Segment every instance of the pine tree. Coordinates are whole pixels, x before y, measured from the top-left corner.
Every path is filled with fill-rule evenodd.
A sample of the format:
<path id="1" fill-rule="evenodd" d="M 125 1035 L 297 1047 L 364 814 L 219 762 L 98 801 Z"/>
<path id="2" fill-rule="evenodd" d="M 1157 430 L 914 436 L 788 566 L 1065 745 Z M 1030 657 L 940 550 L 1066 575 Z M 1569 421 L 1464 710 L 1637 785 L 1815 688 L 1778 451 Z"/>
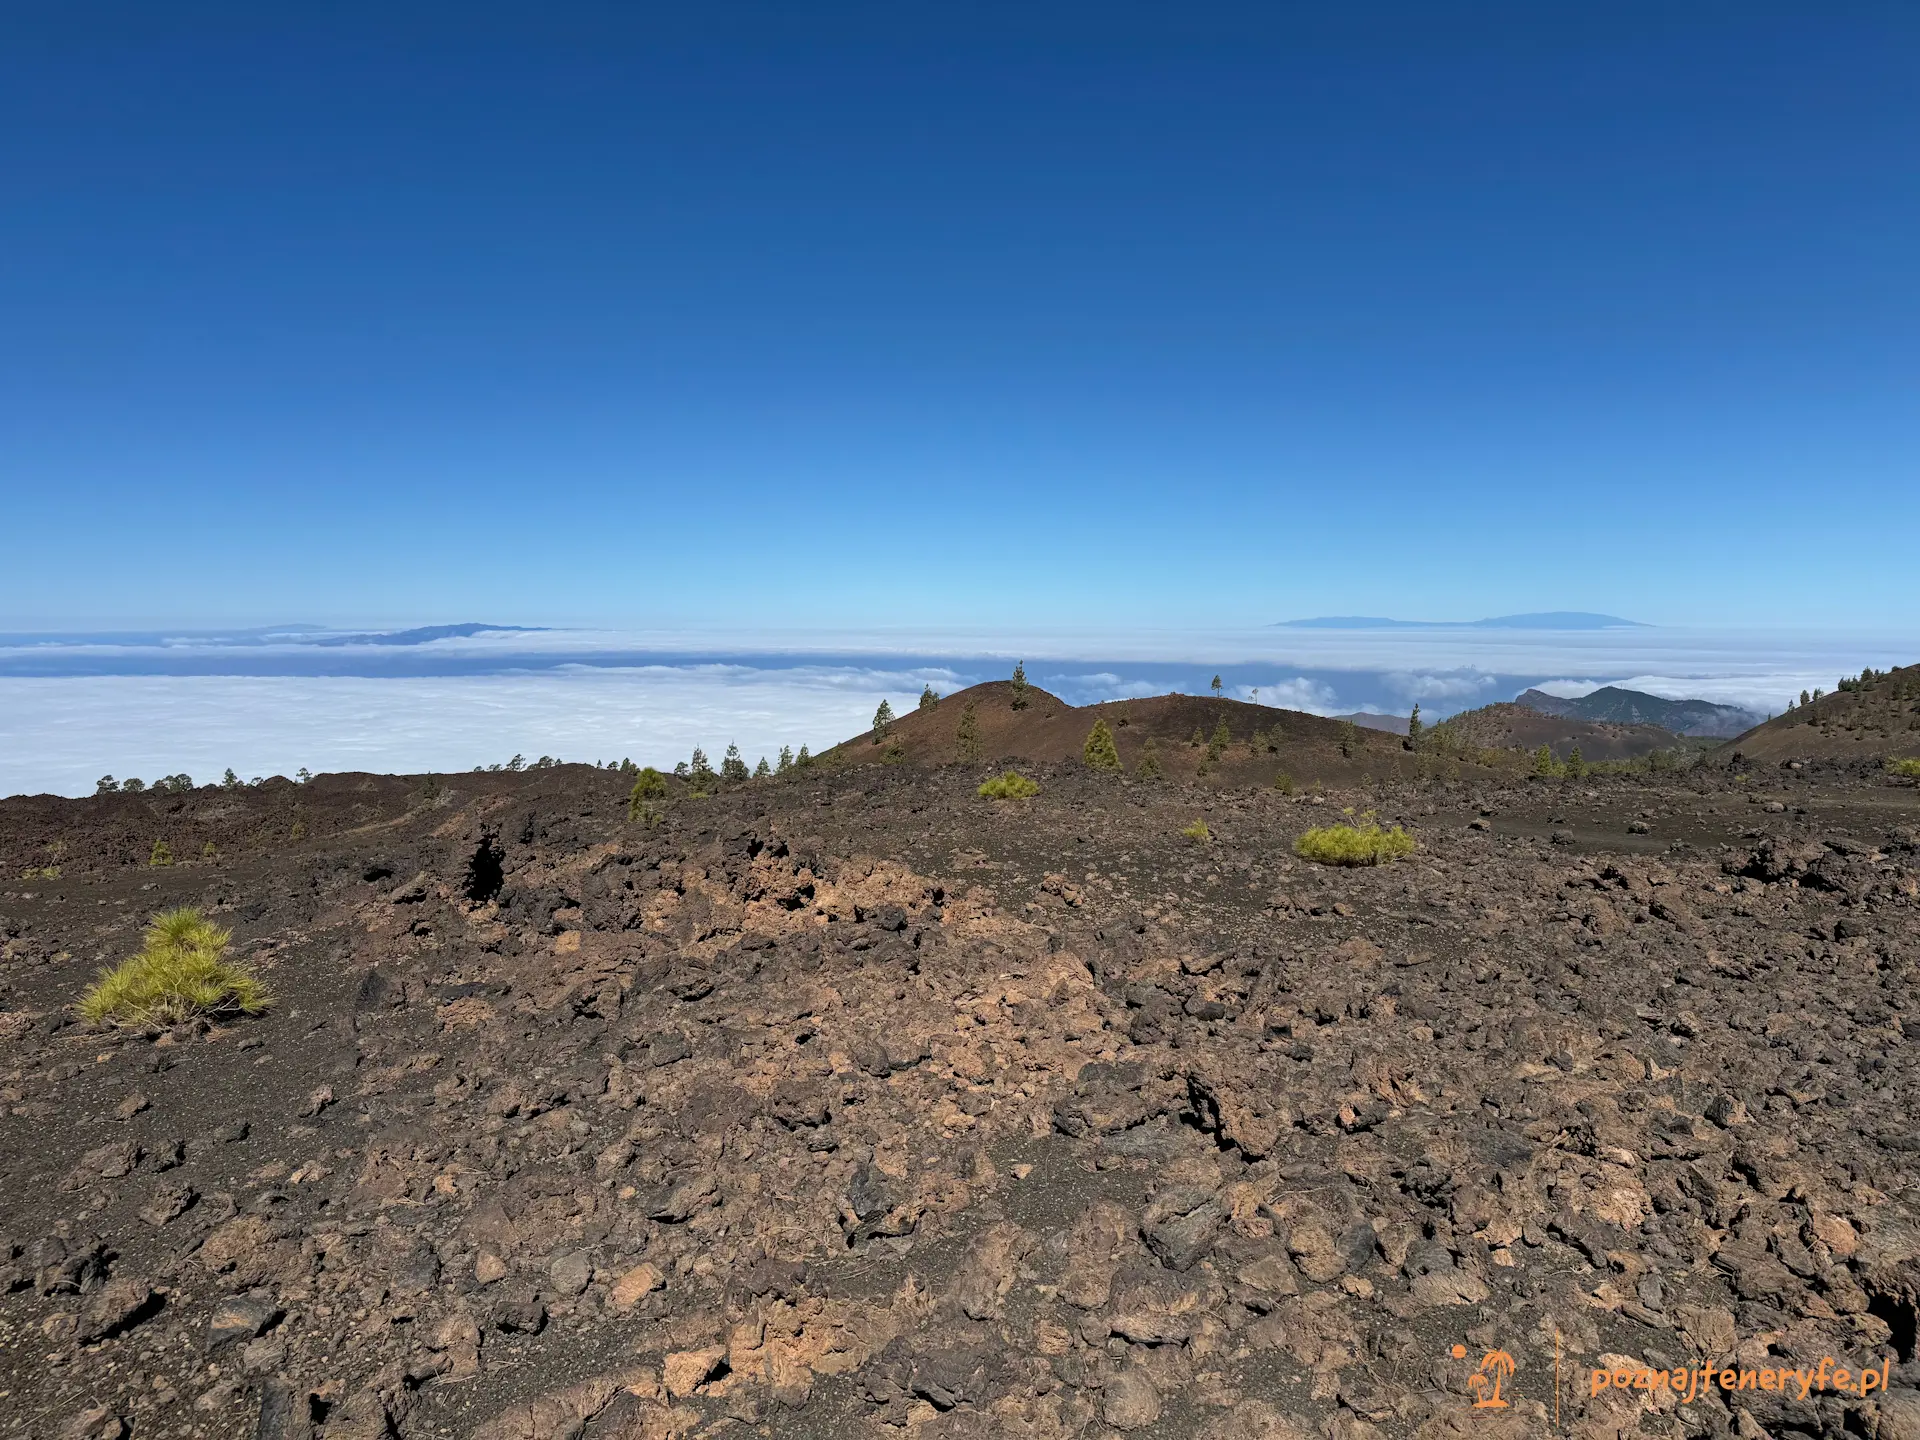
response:
<path id="1" fill-rule="evenodd" d="M 776 768 L 776 773 L 785 774 L 794 767 L 794 757 L 790 746 L 783 744 L 779 752 Z"/>
<path id="2" fill-rule="evenodd" d="M 296 771 L 296 780 L 300 783 L 305 783 L 311 779 L 311 774 L 307 767 L 303 766 Z"/>
<path id="3" fill-rule="evenodd" d="M 919 700 L 917 708 L 922 711 L 936 708 L 940 698 L 928 683 L 924 688 Z"/>
<path id="4" fill-rule="evenodd" d="M 156 839 L 150 853 L 149 865 L 153 867 L 161 867 L 173 865 L 173 858 L 170 848 L 164 839 Z"/>
<path id="5" fill-rule="evenodd" d="M 759 760 L 753 772 L 753 778 L 757 780 L 767 778 L 772 774 L 771 769 L 764 754 Z"/>
<path id="6" fill-rule="evenodd" d="M 803 743 L 795 759 L 795 766 L 800 769 L 809 766 L 812 762 L 807 746 Z"/>
<path id="7" fill-rule="evenodd" d="M 702 749 L 696 747 L 688 764 L 688 778 L 695 792 L 702 795 L 708 794 L 718 779 Z"/>
<path id="8" fill-rule="evenodd" d="M 878 743 L 885 738 L 894 718 L 889 702 L 883 697 L 875 713 L 872 728 L 873 742 Z"/>
<path id="9" fill-rule="evenodd" d="M 1012 692 L 1011 709 L 1018 710 L 1026 708 L 1029 703 L 1028 691 L 1029 687 L 1025 673 L 1023 661 L 1017 662 L 1011 677 L 1010 684 Z"/>
<path id="10" fill-rule="evenodd" d="M 1142 780 L 1159 779 L 1162 773 L 1155 742 L 1150 738 L 1146 743 L 1135 771 L 1136 777 Z"/>
<path id="11" fill-rule="evenodd" d="M 1223 684 L 1222 678 L 1219 674 L 1215 674 L 1210 683 L 1210 687 L 1215 698 L 1217 699 L 1221 697 Z"/>
<path id="12" fill-rule="evenodd" d="M 1231 742 L 1230 732 L 1225 716 L 1221 715 L 1217 723 L 1214 732 L 1208 743 L 1207 757 L 1208 763 L 1215 763 L 1220 759 Z"/>
<path id="13" fill-rule="evenodd" d="M 1549 745 L 1543 743 L 1534 754 L 1533 774 L 1542 777 L 1552 777 L 1558 770 Z"/>
<path id="14" fill-rule="evenodd" d="M 1579 780 L 1585 773 L 1585 766 L 1580 749 L 1576 743 L 1570 750 L 1565 765 L 1566 774 L 1570 778 Z"/>
<path id="15" fill-rule="evenodd" d="M 1113 734 L 1103 719 L 1096 719 L 1083 747 L 1083 759 L 1088 766 L 1099 770 L 1118 771 L 1122 769 L 1122 764 Z"/>
<path id="16" fill-rule="evenodd" d="M 963 710 L 955 732 L 956 749 L 959 759 L 969 762 L 979 760 L 981 751 L 981 742 L 974 703 L 970 700 Z"/>
<path id="17" fill-rule="evenodd" d="M 1419 706 L 1417 702 L 1413 706 L 1408 723 L 1408 738 L 1410 745 L 1417 747 L 1424 729 Z"/>
<path id="18" fill-rule="evenodd" d="M 110 773 L 100 778 L 96 786 L 96 795 L 115 793 L 120 789 L 119 784 Z"/>
<path id="19" fill-rule="evenodd" d="M 750 772 L 739 751 L 737 744 L 731 742 L 724 753 L 721 771 L 722 777 L 727 781 L 733 783 L 745 782 L 749 777 Z"/>
<path id="20" fill-rule="evenodd" d="M 1344 758 L 1351 758 L 1359 742 L 1358 729 L 1355 723 L 1350 720 L 1342 723 L 1339 744 L 1340 752 Z"/>
<path id="21" fill-rule="evenodd" d="M 233 769 L 230 767 L 225 770 L 222 781 L 223 788 L 231 790 L 240 788 L 241 782 Z"/>

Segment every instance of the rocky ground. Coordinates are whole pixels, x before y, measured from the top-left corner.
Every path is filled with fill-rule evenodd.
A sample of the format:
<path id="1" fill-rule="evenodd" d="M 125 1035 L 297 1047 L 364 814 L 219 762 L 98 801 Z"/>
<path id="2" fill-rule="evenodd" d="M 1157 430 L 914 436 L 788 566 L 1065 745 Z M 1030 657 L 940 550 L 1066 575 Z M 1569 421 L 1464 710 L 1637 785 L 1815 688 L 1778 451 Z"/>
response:
<path id="1" fill-rule="evenodd" d="M 585 767 L 427 783 L 348 775 L 244 790 L 1 805 L 0 900 L 0 1437 L 423 1437 L 1113 1437 L 1920 1436 L 1915 985 L 1920 948 L 1920 794 L 1859 768 L 1745 769 L 1592 781 L 1394 781 L 1322 795 L 1125 780 L 1056 764 L 1026 803 L 974 798 L 984 767 L 820 769 L 667 805 L 657 828 L 628 822 L 622 781 Z M 186 902 L 212 911 L 280 996 L 265 1018 L 149 1036 L 84 1029 L 65 1010 L 98 965 L 130 954 L 151 911 Z M 1825 1356 L 1857 1371 L 1886 1362 L 1889 1391 L 1590 1392 L 1592 1369 L 1813 1367 Z M 1379 870 L 1329 871 L 1291 857 L 1294 836 L 1350 804 L 1408 824 L 1417 855 Z M 146 864 L 159 837 L 180 863 Z"/>

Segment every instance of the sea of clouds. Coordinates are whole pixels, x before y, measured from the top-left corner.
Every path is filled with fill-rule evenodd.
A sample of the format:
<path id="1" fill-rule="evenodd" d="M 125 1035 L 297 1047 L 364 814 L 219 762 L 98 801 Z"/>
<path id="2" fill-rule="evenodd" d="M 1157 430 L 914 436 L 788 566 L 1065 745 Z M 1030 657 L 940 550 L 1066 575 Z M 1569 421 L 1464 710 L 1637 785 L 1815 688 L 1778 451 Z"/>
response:
<path id="1" fill-rule="evenodd" d="M 1803 689 L 1920 658 L 1920 637 L 1640 629 L 1596 632 L 1339 632 L 1268 629 L 1199 633 L 1143 632 L 705 634 L 591 630 L 492 632 L 411 642 L 348 640 L 326 631 L 0 636 L 0 793 L 89 794 L 102 774 L 146 779 L 183 772 L 204 783 L 230 768 L 242 777 L 312 771 L 454 772 L 519 756 L 671 765 L 700 745 L 715 761 L 731 742 L 750 763 L 787 745 L 822 749 L 866 728 L 882 698 L 898 711 L 912 707 L 927 684 L 941 694 L 1006 674 L 1022 658 L 1030 680 L 1073 704 L 1208 688 L 1214 673 L 1231 696 L 1327 714 L 1365 709 L 1404 714 L 1416 700 L 1430 719 L 1514 695 L 1529 686 L 1576 696 L 1608 682 L 1675 698 L 1694 696 L 1770 714 Z"/>

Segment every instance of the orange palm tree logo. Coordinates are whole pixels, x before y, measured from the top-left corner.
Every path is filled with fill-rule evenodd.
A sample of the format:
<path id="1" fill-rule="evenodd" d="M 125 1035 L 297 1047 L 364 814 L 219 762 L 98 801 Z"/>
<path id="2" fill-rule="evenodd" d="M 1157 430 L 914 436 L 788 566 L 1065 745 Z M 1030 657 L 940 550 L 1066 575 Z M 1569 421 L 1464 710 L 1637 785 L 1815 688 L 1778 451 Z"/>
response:
<path id="1" fill-rule="evenodd" d="M 1473 1408 L 1508 1408 L 1509 1402 L 1502 1397 L 1501 1390 L 1504 1380 L 1513 1374 L 1515 1367 L 1513 1357 L 1503 1350 L 1492 1350 L 1484 1355 L 1477 1372 L 1467 1380 L 1468 1387 L 1476 1396 Z"/>

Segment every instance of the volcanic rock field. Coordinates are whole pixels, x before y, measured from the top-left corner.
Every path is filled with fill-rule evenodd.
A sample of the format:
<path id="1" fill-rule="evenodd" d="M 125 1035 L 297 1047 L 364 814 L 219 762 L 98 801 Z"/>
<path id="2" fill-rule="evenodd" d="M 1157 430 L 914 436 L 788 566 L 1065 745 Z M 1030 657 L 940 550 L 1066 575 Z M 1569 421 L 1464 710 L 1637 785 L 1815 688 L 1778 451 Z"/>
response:
<path id="1" fill-rule="evenodd" d="M 670 1437 L 1365 1440 L 1375 1437 L 1920 1437 L 1920 1131 L 1914 984 L 1920 965 L 1920 792 L 1862 764 L 1713 762 L 1681 774 L 1535 779 L 1513 772 L 1265 786 L 1136 780 L 1049 760 L 1029 801 L 978 799 L 988 765 L 819 765 L 692 799 L 677 785 L 653 825 L 629 818 L 626 777 L 585 766 L 427 780 L 343 774 L 229 790 L 0 803 L 0 1436 L 666 1440 Z M 69 1008 L 98 969 L 134 953 L 151 914 L 197 905 L 277 996 L 267 1014 L 150 1032 L 83 1025 Z M 1349 808 L 1405 825 L 1419 849 L 1397 864 L 1333 870 L 1294 856 L 1295 837 Z M 1651 1372 L 1705 1371 L 1703 1386 L 1644 1384 Z"/>

